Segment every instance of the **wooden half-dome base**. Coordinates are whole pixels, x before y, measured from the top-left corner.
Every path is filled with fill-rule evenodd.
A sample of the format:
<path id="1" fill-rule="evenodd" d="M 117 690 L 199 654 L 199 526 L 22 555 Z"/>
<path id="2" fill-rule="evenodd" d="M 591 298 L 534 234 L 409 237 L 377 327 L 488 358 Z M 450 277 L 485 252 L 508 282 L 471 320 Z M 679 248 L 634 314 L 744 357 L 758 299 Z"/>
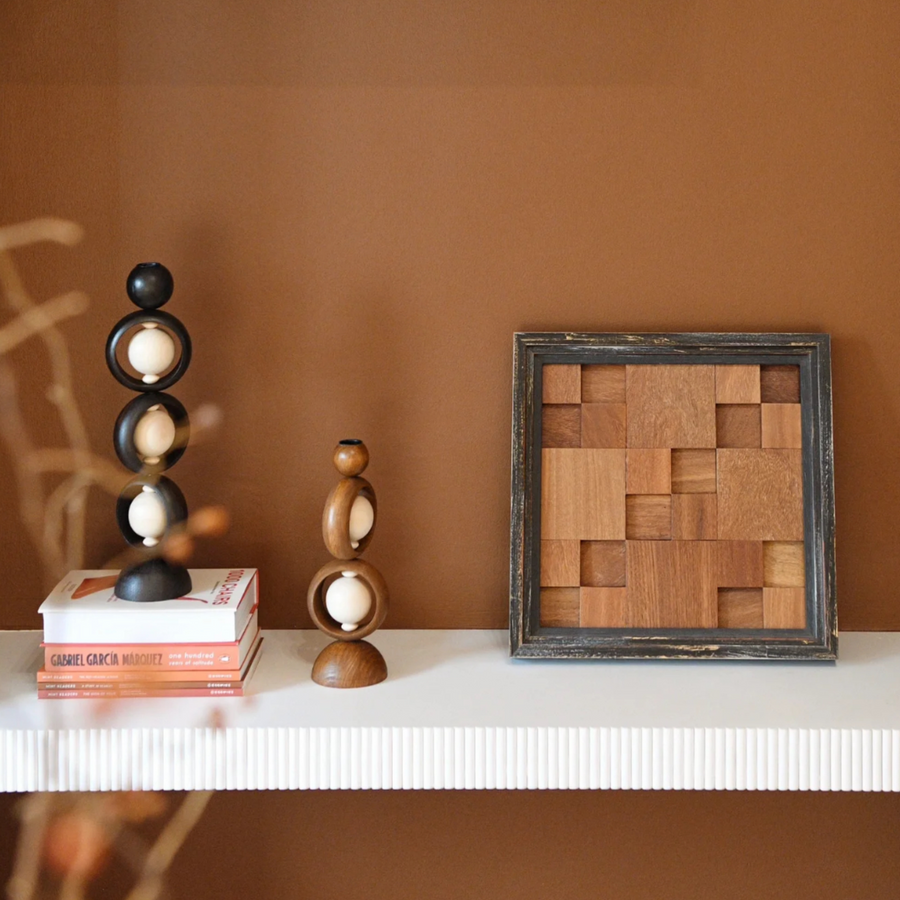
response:
<path id="1" fill-rule="evenodd" d="M 373 685 L 384 681 L 387 676 L 387 665 L 380 651 L 373 645 L 363 640 L 357 641 L 342 641 L 338 640 L 328 645 L 320 652 L 313 666 L 312 677 L 315 682 L 324 686 L 338 688 L 357 688 Z"/>

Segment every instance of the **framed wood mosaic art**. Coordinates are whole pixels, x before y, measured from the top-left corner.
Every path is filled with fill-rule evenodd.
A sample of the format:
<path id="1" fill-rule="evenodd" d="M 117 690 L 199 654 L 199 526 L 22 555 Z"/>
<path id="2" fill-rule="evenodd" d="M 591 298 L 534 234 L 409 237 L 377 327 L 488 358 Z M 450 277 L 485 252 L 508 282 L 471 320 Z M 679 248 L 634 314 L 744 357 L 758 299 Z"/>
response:
<path id="1" fill-rule="evenodd" d="M 834 503 L 829 336 L 818 334 L 588 334 L 548 333 L 515 335 L 511 568 L 511 653 L 516 657 L 836 659 L 837 633 L 834 575 Z"/>

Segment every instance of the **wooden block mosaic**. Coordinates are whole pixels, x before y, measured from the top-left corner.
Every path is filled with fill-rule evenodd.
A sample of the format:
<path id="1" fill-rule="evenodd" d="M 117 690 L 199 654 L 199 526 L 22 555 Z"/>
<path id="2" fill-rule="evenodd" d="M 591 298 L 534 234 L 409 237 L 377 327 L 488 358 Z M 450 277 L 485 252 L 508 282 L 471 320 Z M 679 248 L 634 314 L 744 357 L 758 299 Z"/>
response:
<path id="1" fill-rule="evenodd" d="M 688 363 L 607 365 L 559 364 L 543 366 L 541 463 L 540 620 L 543 627 L 649 629 L 803 629 L 806 625 L 806 598 L 800 373 L 798 365 L 708 365 Z"/>

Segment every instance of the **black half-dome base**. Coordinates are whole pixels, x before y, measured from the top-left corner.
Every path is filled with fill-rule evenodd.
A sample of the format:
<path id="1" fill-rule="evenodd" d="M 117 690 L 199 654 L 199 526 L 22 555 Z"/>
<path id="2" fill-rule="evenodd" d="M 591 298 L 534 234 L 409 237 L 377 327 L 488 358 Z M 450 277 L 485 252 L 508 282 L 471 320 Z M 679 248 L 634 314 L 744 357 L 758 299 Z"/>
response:
<path id="1" fill-rule="evenodd" d="M 151 558 L 121 571 L 115 587 L 115 596 L 123 600 L 135 602 L 158 602 L 177 598 L 187 595 L 192 590 L 192 581 L 187 569 L 181 566 L 173 564 L 162 558 Z"/>

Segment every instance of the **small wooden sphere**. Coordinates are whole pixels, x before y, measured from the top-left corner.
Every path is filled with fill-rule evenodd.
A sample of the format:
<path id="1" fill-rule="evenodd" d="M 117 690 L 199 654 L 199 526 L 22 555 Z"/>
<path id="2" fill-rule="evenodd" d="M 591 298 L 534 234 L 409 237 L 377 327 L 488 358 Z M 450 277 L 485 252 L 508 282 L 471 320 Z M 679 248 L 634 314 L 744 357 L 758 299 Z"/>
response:
<path id="1" fill-rule="evenodd" d="M 157 309 L 165 304 L 171 298 L 174 288 L 174 282 L 170 271 L 160 263 L 154 262 L 147 262 L 136 265 L 127 278 L 126 287 L 127 294 L 133 303 L 143 309 Z"/>
<path id="2" fill-rule="evenodd" d="M 360 475 L 368 465 L 369 459 L 369 453 L 364 443 L 357 439 L 347 439 L 339 442 L 334 455 L 334 465 L 341 474 L 347 477 L 352 477 Z"/>

